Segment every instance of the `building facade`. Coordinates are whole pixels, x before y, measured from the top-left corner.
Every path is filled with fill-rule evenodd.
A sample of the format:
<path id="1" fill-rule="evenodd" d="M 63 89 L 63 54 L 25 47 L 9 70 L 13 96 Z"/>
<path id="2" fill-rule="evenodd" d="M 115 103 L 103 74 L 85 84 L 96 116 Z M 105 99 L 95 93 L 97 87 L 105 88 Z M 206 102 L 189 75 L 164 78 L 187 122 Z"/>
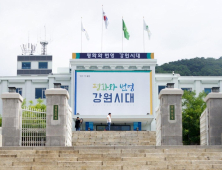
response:
<path id="1" fill-rule="evenodd" d="M 144 130 L 155 131 L 156 127 L 155 116 L 155 112 L 159 105 L 158 93 L 165 87 L 167 83 L 174 83 L 174 87 L 184 90 L 196 91 L 197 94 L 203 91 L 209 93 L 212 87 L 219 87 L 222 91 L 222 76 L 217 77 L 195 76 L 181 76 L 178 74 L 155 74 L 155 67 L 157 62 L 152 53 L 146 53 L 146 58 L 135 59 L 125 58 L 113 58 L 84 58 L 88 53 L 82 56 L 78 53 L 74 53 L 70 62 L 70 68 L 58 68 L 57 73 L 52 73 L 52 56 L 47 55 L 39 56 L 18 56 L 18 63 L 17 76 L 10 76 L 0 77 L 0 94 L 8 92 L 8 87 L 17 87 L 16 91 L 26 98 L 27 104 L 31 100 L 35 104 L 40 97 L 45 102 L 45 90 L 54 87 L 54 83 L 61 83 L 61 87 L 67 90 L 70 95 L 69 104 L 73 111 L 73 122 L 78 117 L 82 118 L 84 122 L 82 125 L 82 130 L 89 130 L 89 126 L 91 130 L 104 130 L 106 123 L 106 115 L 108 112 L 103 115 L 96 115 L 88 113 L 86 114 L 76 113 L 76 87 L 77 76 L 76 72 L 79 71 L 100 71 L 113 72 L 117 71 L 121 72 L 126 71 L 150 71 L 150 90 L 152 86 L 150 93 L 150 106 L 151 110 L 145 115 L 132 114 L 128 115 L 122 114 L 112 116 L 112 123 L 116 130 L 135 130 L 135 127 L 140 127 L 140 130 Z M 0 114 L 2 114 L 2 100 L 0 103 Z M 102 53 L 97 53 L 98 56 Z M 75 129 L 73 123 L 73 130 Z M 115 53 L 116 55 L 121 53 Z"/>

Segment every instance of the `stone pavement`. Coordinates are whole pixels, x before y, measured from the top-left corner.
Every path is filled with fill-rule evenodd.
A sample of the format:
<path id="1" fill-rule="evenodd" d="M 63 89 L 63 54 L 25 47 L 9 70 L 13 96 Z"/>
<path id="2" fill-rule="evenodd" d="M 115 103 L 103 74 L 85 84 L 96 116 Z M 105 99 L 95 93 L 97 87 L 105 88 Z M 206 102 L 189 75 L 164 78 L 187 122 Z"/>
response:
<path id="1" fill-rule="evenodd" d="M 72 146 L 83 146 L 87 145 L 88 146 L 90 145 L 95 146 L 118 145 L 144 145 L 142 146 L 151 145 L 155 145 L 156 143 L 156 132 L 154 131 L 79 131 L 81 132 L 75 131 L 72 135 Z"/>
<path id="2" fill-rule="evenodd" d="M 174 169 L 184 169 L 182 170 L 193 169 L 197 170 L 204 169 L 212 170 L 215 169 L 222 169 L 222 146 L 150 146 L 75 146 L 73 147 L 4 147 L 0 148 L 0 170 L 66 170 L 133 170 Z"/>

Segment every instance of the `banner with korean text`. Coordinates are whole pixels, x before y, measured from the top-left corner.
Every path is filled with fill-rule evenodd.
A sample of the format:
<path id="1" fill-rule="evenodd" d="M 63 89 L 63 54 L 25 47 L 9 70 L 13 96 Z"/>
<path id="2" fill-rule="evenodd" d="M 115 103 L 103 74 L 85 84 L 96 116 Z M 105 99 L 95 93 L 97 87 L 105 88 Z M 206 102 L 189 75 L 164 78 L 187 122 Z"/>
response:
<path id="1" fill-rule="evenodd" d="M 72 53 L 72 59 L 154 59 L 154 53 Z"/>
<path id="2" fill-rule="evenodd" d="M 74 114 L 87 115 L 107 115 L 108 113 L 112 113 L 112 115 L 143 115 L 152 114 L 152 75 L 151 71 L 147 70 L 143 70 L 133 71 L 129 70 L 125 71 L 105 71 L 95 70 L 97 71 L 76 70 L 75 73 L 75 109 Z"/>

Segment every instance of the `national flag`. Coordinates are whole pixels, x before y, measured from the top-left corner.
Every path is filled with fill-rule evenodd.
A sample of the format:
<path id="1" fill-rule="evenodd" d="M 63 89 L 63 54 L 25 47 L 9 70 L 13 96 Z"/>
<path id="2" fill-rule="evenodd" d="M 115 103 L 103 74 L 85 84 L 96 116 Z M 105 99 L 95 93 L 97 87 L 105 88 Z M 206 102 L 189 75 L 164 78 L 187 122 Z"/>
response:
<path id="1" fill-rule="evenodd" d="M 124 32 L 124 36 L 128 41 L 130 36 L 129 34 L 126 27 L 124 20 L 122 20 L 122 28 Z"/>
<path id="2" fill-rule="evenodd" d="M 151 33 L 148 26 L 143 19 L 144 23 L 143 21 L 144 32 L 145 30 L 148 34 L 148 38 L 150 39 L 151 35 Z"/>
<path id="3" fill-rule="evenodd" d="M 85 32 L 86 39 L 89 40 L 89 36 L 87 32 L 84 28 L 82 22 L 81 23 L 81 31 L 84 32 Z"/>
<path id="4" fill-rule="evenodd" d="M 103 12 L 103 21 L 104 19 L 106 30 L 107 28 L 109 23 L 108 18 L 106 15 L 104 11 Z"/>

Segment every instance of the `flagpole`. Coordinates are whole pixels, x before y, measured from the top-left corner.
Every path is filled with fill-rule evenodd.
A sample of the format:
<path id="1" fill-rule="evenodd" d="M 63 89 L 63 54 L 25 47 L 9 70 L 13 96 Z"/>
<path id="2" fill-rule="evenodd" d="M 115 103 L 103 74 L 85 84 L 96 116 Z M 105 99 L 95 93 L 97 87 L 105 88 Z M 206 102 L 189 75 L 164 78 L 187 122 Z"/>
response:
<path id="1" fill-rule="evenodd" d="M 123 52 L 123 16 L 122 18 L 122 54 Z"/>
<path id="2" fill-rule="evenodd" d="M 143 19 L 143 43 L 144 53 L 145 51 L 145 46 L 144 33 L 144 16 Z"/>
<path id="3" fill-rule="evenodd" d="M 102 29 L 101 42 L 101 51 L 102 53 L 102 48 L 103 36 L 103 4 L 102 6 Z"/>
<path id="4" fill-rule="evenodd" d="M 82 16 L 81 18 L 81 54 L 82 52 Z"/>

